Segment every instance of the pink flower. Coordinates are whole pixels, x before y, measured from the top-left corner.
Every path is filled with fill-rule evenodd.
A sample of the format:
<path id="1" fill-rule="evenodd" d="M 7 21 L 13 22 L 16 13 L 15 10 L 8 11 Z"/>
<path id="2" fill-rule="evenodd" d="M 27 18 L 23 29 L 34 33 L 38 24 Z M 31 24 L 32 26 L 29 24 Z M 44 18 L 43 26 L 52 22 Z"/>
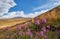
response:
<path id="1" fill-rule="evenodd" d="M 41 30 L 45 32 L 46 32 L 46 27 L 44 25 L 44 28 L 43 26 Z"/>
<path id="2" fill-rule="evenodd" d="M 32 36 L 32 33 L 29 28 L 27 31 L 27 34 L 30 36 Z"/>
<path id="3" fill-rule="evenodd" d="M 36 25 L 40 25 L 40 23 L 38 19 L 35 19 L 35 23 Z"/>
<path id="4" fill-rule="evenodd" d="M 40 31 L 40 35 L 43 36 L 44 36 L 44 32 L 42 31 Z"/>
<path id="5" fill-rule="evenodd" d="M 32 36 L 32 32 L 28 32 L 26 33 L 30 36 Z"/>
<path id="6" fill-rule="evenodd" d="M 42 23 L 46 23 L 47 22 L 45 18 L 43 18 L 42 21 Z"/>
<path id="7" fill-rule="evenodd" d="M 19 30 L 21 29 L 21 26 L 19 24 L 16 29 Z"/>
<path id="8" fill-rule="evenodd" d="M 26 30 L 29 32 L 30 32 L 30 29 Z"/>

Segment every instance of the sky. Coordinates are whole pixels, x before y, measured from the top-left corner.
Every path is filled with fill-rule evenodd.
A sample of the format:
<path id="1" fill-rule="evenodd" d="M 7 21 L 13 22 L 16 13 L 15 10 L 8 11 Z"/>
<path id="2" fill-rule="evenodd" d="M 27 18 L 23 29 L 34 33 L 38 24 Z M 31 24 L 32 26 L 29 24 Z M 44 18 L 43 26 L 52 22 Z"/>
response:
<path id="1" fill-rule="evenodd" d="M 60 0 L 0 0 L 0 19 L 5 19 L 18 17 L 22 17 L 29 18 L 27 17 L 32 18 L 33 18 L 44 13 L 45 12 L 46 12 L 51 9 L 59 5 L 60 5 Z"/>

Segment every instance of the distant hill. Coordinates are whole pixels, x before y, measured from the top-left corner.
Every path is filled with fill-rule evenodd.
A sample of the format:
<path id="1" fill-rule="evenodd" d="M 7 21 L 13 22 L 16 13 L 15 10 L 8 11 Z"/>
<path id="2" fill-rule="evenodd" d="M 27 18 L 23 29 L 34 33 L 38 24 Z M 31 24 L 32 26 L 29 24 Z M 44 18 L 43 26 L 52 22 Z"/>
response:
<path id="1" fill-rule="evenodd" d="M 0 19 L 0 28 L 6 27 L 9 26 L 13 26 L 17 24 L 23 23 L 30 20 L 32 18 L 14 18 L 10 19 Z"/>

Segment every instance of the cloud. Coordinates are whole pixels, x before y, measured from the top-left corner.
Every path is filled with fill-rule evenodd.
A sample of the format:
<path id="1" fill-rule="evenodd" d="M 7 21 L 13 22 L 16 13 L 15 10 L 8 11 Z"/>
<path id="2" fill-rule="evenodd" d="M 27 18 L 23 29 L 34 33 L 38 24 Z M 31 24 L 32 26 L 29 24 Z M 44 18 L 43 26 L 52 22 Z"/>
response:
<path id="1" fill-rule="evenodd" d="M 17 4 L 13 1 L 15 0 L 0 0 L 0 15 L 5 14 L 3 13 L 8 13 L 8 12 L 10 8 L 15 6 Z"/>
<path id="2" fill-rule="evenodd" d="M 49 11 L 51 7 L 52 8 L 56 6 L 60 5 L 60 1 L 58 0 L 49 0 L 49 2 L 48 3 L 41 6 L 39 6 L 33 9 L 33 11 L 35 11 L 41 9 L 41 11 L 37 12 L 39 11 L 31 13 L 27 14 L 26 15 L 24 11 L 20 11 L 8 12 L 10 8 L 16 6 L 16 2 L 15 4 L 14 0 L 0 0 L 0 19 L 5 19 L 17 17 L 23 17 L 27 18 L 28 17 L 33 18 L 41 14 L 43 14 L 43 13 L 48 11 L 48 9 Z"/>
<path id="3" fill-rule="evenodd" d="M 34 11 L 38 10 L 41 9 L 39 10 L 44 9 L 50 9 L 55 7 L 59 5 L 60 5 L 60 0 L 48 0 L 48 2 L 47 3 L 42 5 L 42 6 L 35 7 L 33 10 Z"/>
<path id="4" fill-rule="evenodd" d="M 22 11 L 17 11 L 15 12 L 11 12 L 3 14 L 0 18 L 1 19 L 6 19 L 10 18 L 19 17 L 24 16 L 24 12 Z M 6 14 L 6 15 L 5 16 L 5 14 Z"/>
<path id="5" fill-rule="evenodd" d="M 43 10 L 39 12 L 36 12 L 28 14 L 24 14 L 24 11 L 19 11 L 7 13 L 7 14 L 0 17 L 0 19 L 7 19 L 17 17 L 21 17 L 30 18 L 28 17 L 33 18 L 49 10 L 47 9 L 48 10 Z"/>

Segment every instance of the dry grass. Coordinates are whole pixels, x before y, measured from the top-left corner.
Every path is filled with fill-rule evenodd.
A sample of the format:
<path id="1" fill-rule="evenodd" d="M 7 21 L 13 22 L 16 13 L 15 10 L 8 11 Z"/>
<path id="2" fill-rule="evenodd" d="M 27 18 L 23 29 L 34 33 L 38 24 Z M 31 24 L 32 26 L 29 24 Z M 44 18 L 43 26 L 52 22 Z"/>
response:
<path id="1" fill-rule="evenodd" d="M 29 20 L 30 19 L 21 18 L 23 19 L 8 19 L 0 20 L 0 28 L 3 28 L 9 26 L 10 27 L 17 24 L 25 22 Z"/>

